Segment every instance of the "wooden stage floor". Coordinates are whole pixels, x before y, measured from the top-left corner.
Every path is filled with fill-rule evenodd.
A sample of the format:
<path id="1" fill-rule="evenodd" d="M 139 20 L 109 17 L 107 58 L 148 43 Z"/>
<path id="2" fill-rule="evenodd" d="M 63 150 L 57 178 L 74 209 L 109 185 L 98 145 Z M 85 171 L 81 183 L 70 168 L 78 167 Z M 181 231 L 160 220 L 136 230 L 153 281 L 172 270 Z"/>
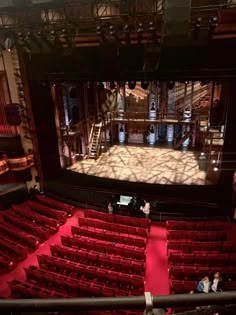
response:
<path id="1" fill-rule="evenodd" d="M 197 158 L 195 153 L 191 151 L 179 151 L 169 148 L 163 148 L 143 146 L 125 145 L 114 145 L 105 153 L 104 153 L 96 160 L 89 159 L 77 162 L 68 168 L 69 170 L 84 174 L 131 182 L 141 182 L 155 184 L 165 184 L 202 185 L 207 185 L 212 183 L 206 180 L 206 172 L 199 170 Z"/>

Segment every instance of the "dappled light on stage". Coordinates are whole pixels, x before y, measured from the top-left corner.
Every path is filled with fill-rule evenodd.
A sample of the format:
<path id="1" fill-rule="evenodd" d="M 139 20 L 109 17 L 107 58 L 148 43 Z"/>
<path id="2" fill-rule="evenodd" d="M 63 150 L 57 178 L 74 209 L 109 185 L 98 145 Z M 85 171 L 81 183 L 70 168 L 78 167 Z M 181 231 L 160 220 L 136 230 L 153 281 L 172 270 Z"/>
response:
<path id="1" fill-rule="evenodd" d="M 104 153 L 96 160 L 89 159 L 77 162 L 67 169 L 80 173 L 100 177 L 124 181 L 137 182 L 156 184 L 172 184 L 195 185 L 201 185 L 212 184 L 206 178 L 206 172 L 199 169 L 198 156 L 196 152 L 188 151 L 179 151 L 168 148 L 163 148 L 139 146 L 129 146 L 115 145 L 109 149 L 106 153 Z"/>

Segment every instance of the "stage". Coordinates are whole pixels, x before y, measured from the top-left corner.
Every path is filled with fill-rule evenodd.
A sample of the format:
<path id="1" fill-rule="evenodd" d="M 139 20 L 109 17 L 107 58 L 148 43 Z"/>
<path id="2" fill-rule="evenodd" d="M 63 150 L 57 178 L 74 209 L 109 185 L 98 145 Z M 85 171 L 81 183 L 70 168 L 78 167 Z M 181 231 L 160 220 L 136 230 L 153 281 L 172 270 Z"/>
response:
<path id="1" fill-rule="evenodd" d="M 107 152 L 101 154 L 98 160 L 88 159 L 75 163 L 67 169 L 83 174 L 106 178 L 117 180 L 124 181 L 154 184 L 173 185 L 208 185 L 212 183 L 206 179 L 206 171 L 199 171 L 198 158 L 198 153 L 190 151 L 184 151 L 174 150 L 171 148 L 165 148 L 144 146 L 128 145 L 115 145 L 110 147 Z"/>

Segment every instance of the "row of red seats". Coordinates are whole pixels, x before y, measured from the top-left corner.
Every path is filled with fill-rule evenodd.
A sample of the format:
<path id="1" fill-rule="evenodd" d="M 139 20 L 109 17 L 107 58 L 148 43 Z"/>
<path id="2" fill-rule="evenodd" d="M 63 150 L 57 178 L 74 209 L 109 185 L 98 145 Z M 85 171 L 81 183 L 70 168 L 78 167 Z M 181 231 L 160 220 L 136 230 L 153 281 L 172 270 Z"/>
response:
<path id="1" fill-rule="evenodd" d="M 231 241 L 225 241 L 205 242 L 194 242 L 190 241 L 172 240 L 173 241 L 168 241 L 167 244 L 168 251 L 172 251 L 189 252 L 220 252 L 218 253 L 227 252 L 236 252 L 236 243 L 235 243 Z"/>
<path id="2" fill-rule="evenodd" d="M 75 211 L 75 207 L 71 205 L 67 204 L 64 203 L 46 196 L 45 195 L 37 194 L 36 196 L 37 200 L 38 200 L 43 204 L 51 207 L 55 209 L 61 210 L 67 212 L 67 213 L 69 216 L 73 215 L 74 211 Z"/>
<path id="3" fill-rule="evenodd" d="M 28 281 L 34 280 L 38 283 L 44 283 L 45 288 L 49 288 L 55 289 L 60 292 L 68 295 L 72 297 L 85 296 L 106 296 L 104 297 L 117 296 L 139 295 L 142 293 L 138 290 L 120 289 L 120 288 L 109 286 L 105 283 L 93 281 L 87 281 L 83 279 L 76 279 L 69 277 L 65 275 L 61 275 L 50 271 L 45 272 L 45 270 L 36 268 L 35 266 L 31 266 L 25 269 L 26 276 Z"/>
<path id="4" fill-rule="evenodd" d="M 234 266 L 236 263 L 236 253 L 228 254 L 229 253 L 213 254 L 209 253 L 203 254 L 199 253 L 195 254 L 185 253 L 174 252 L 170 253 L 169 263 L 172 264 L 196 265 L 209 266 L 223 266 L 225 265 L 230 266 Z"/>
<path id="5" fill-rule="evenodd" d="M 37 249 L 39 245 L 39 238 L 36 237 L 23 231 L 16 227 L 9 224 L 5 223 L 4 224 L 0 223 L 0 234 L 4 236 L 6 235 L 18 242 L 28 246 L 34 249 Z"/>
<path id="6" fill-rule="evenodd" d="M 8 213 L 4 213 L 4 220 L 10 223 L 23 229 L 27 232 L 40 238 L 41 241 L 44 241 L 48 239 L 50 235 L 50 230 L 42 226 L 40 226 L 21 217 L 16 214 L 9 212 Z"/>
<path id="7" fill-rule="evenodd" d="M 63 211 L 56 210 L 52 208 L 45 205 L 41 204 L 38 202 L 30 200 L 28 200 L 27 203 L 30 207 L 32 209 L 35 211 L 40 213 L 49 217 L 51 217 L 59 221 L 63 224 L 66 222 L 67 218 L 67 213 Z"/>
<path id="8" fill-rule="evenodd" d="M 221 241 L 226 240 L 226 238 L 227 236 L 225 231 L 190 231 L 184 230 L 186 231 L 178 230 L 168 230 L 167 233 L 167 239 L 170 240 L 184 240 L 201 241 Z"/>
<path id="9" fill-rule="evenodd" d="M 8 283 L 8 284 L 11 291 L 11 296 L 15 298 L 68 298 L 68 295 L 62 294 L 58 292 L 53 291 L 42 288 L 34 284 L 21 281 L 17 280 L 14 280 Z"/>
<path id="10" fill-rule="evenodd" d="M 170 279 L 177 279 L 181 280 L 183 279 L 194 280 L 198 280 L 202 278 L 207 275 L 212 276 L 217 272 L 221 273 L 224 279 L 227 279 L 236 280 L 236 267 L 231 267 L 225 266 L 227 267 L 221 266 L 204 267 L 186 266 L 182 266 L 170 265 L 169 268 Z"/>
<path id="11" fill-rule="evenodd" d="M 198 284 L 198 281 L 180 280 L 171 280 L 171 291 L 172 295 L 173 293 L 177 294 L 188 293 L 192 290 L 195 290 Z M 227 281 L 229 282 L 224 282 L 223 287 L 223 291 L 231 291 L 236 290 L 236 282 L 232 281 Z"/>
<path id="12" fill-rule="evenodd" d="M 81 248 L 111 255 L 115 255 L 128 258 L 132 258 L 139 261 L 144 261 L 145 259 L 145 250 L 142 248 L 140 248 L 123 244 L 115 244 L 107 241 L 103 241 L 85 237 L 82 236 L 80 237 L 61 236 L 61 240 L 63 245 L 69 247 Z"/>
<path id="13" fill-rule="evenodd" d="M 15 241 L 14 241 L 9 238 L 5 236 L 1 235 L 0 242 L 0 246 L 3 251 L 10 251 L 15 258 L 20 260 L 24 260 L 27 256 L 27 251 L 28 253 L 27 247 L 24 246 Z"/>
<path id="14" fill-rule="evenodd" d="M 131 226 L 143 228 L 149 230 L 150 224 L 151 221 L 147 219 L 141 218 L 134 218 L 126 216 L 117 215 L 100 212 L 93 210 L 87 210 L 89 209 L 85 210 L 84 214 L 86 218 L 93 218 L 99 220 L 105 221 L 111 223 L 117 223 L 119 224 Z"/>
<path id="15" fill-rule="evenodd" d="M 187 221 L 175 221 L 169 220 L 171 221 L 166 221 L 167 230 L 186 230 L 195 231 L 193 230 L 200 231 L 214 231 L 225 230 L 225 229 L 229 223 L 220 221 L 205 221 L 201 222 Z"/>
<path id="16" fill-rule="evenodd" d="M 145 248 L 146 244 L 146 239 L 137 238 L 128 236 L 124 236 L 117 233 L 104 230 L 96 229 L 91 229 L 87 227 L 78 227 L 72 226 L 71 229 L 72 235 L 78 235 L 85 236 L 90 238 L 94 238 L 94 239 L 107 241 L 117 243 L 129 245 L 138 247 Z"/>
<path id="17" fill-rule="evenodd" d="M 14 205 L 12 207 L 12 212 L 13 212 L 34 222 L 40 225 L 42 225 L 49 229 L 52 233 L 54 233 L 58 232 L 60 225 L 59 221 L 55 219 L 47 217 L 47 216 L 40 214 L 36 212 L 32 211 L 28 205 L 24 203 L 25 204 L 17 205 L 18 206 Z"/>
<path id="18" fill-rule="evenodd" d="M 54 272 L 63 274 L 67 273 L 69 277 L 78 279 L 78 277 L 83 276 L 89 279 L 93 279 L 97 278 L 110 283 L 110 284 L 114 283 L 119 286 L 128 288 L 133 289 L 137 289 L 143 292 L 144 281 L 144 277 L 136 275 L 132 275 L 114 271 L 108 270 L 93 266 L 88 266 L 84 264 L 77 263 L 71 262 L 67 260 L 55 257 L 51 257 L 46 255 L 37 256 L 40 268 L 53 271 Z"/>
<path id="19" fill-rule="evenodd" d="M 51 245 L 51 252 L 52 256 L 58 257 L 76 262 L 80 262 L 84 264 L 93 265 L 106 269 L 114 270 L 119 271 L 126 273 L 132 273 L 140 275 L 144 275 L 145 264 L 142 262 L 129 259 L 125 259 L 123 258 L 111 255 L 105 255 L 101 253 L 94 251 L 88 251 L 84 249 L 77 250 L 75 249 L 57 245 Z"/>
<path id="20" fill-rule="evenodd" d="M 130 226 L 114 223 L 108 222 L 104 222 L 99 220 L 88 218 L 79 218 L 79 226 L 83 227 L 87 227 L 96 229 L 100 229 L 108 231 L 111 231 L 120 234 L 127 234 L 132 236 L 137 236 L 143 238 L 147 238 L 147 230 L 142 228 Z"/>

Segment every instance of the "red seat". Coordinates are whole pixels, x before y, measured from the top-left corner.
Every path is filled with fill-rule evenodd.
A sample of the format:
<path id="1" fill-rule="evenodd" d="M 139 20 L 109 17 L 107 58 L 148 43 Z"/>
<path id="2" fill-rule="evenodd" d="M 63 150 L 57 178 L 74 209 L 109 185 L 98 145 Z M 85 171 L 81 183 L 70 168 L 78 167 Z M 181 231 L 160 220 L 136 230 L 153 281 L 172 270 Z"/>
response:
<path id="1" fill-rule="evenodd" d="M 143 290 L 144 284 L 144 278 L 139 276 L 132 275 L 130 278 L 130 283 L 132 288 L 135 289 Z"/>
<path id="2" fill-rule="evenodd" d="M 182 259 L 183 263 L 187 265 L 191 265 L 194 264 L 195 259 L 195 255 L 193 254 L 187 253 L 183 253 L 182 255 Z"/>
<path id="3" fill-rule="evenodd" d="M 111 260 L 109 256 L 104 255 L 100 255 L 99 258 L 100 263 L 102 268 L 108 268 L 111 264 L 112 261 Z"/>
<path id="4" fill-rule="evenodd" d="M 120 264 L 120 260 L 121 260 L 120 258 L 115 256 L 111 256 L 110 259 L 110 268 L 116 270 L 120 270 L 121 265 Z"/>
<path id="5" fill-rule="evenodd" d="M 170 263 L 176 264 L 180 264 L 183 263 L 183 258 L 182 253 L 171 253 L 170 258 Z"/>
<path id="6" fill-rule="evenodd" d="M 196 255 L 195 260 L 195 265 L 206 266 L 208 266 L 209 265 L 208 260 L 208 255 L 206 254 L 198 254 L 200 255 Z"/>
<path id="7" fill-rule="evenodd" d="M 120 262 L 120 264 L 122 272 L 129 273 L 130 273 L 131 269 L 131 262 L 127 260 L 122 259 Z"/>
<path id="8" fill-rule="evenodd" d="M 110 288 L 106 287 L 104 287 L 102 291 L 103 295 L 106 297 L 110 297 L 114 296 L 114 290 Z"/>
<path id="9" fill-rule="evenodd" d="M 137 274 L 142 275 L 144 272 L 145 265 L 142 263 L 136 261 L 132 261 L 132 263 L 131 267 L 134 273 Z"/>
<path id="10" fill-rule="evenodd" d="M 176 266 L 174 265 L 170 267 L 170 272 L 171 278 L 176 279 L 182 279 L 184 278 L 184 274 L 182 266 Z"/>

